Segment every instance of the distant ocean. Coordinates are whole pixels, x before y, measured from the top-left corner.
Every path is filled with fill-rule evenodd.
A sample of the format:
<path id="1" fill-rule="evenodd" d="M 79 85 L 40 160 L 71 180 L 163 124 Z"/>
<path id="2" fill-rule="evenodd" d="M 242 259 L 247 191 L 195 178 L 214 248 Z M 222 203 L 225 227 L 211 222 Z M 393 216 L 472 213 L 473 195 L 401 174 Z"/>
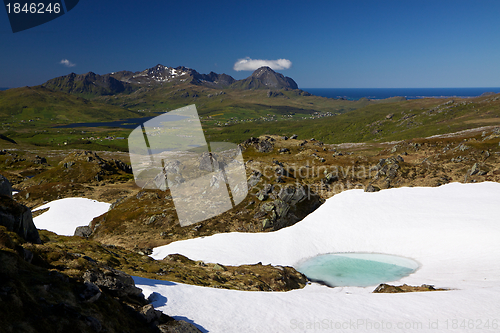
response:
<path id="1" fill-rule="evenodd" d="M 300 88 L 303 90 L 317 96 L 332 98 L 342 98 L 350 100 L 357 100 L 364 97 L 370 99 L 383 99 L 398 96 L 406 97 L 408 99 L 414 99 L 430 97 L 436 98 L 445 97 L 476 97 L 489 92 L 500 93 L 500 88 L 495 88 Z"/>

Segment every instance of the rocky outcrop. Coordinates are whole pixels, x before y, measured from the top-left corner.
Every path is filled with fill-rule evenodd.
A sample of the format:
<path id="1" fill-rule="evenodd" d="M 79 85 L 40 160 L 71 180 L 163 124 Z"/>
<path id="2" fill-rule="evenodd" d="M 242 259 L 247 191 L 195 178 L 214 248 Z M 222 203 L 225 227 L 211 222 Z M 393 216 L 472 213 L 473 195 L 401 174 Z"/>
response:
<path id="1" fill-rule="evenodd" d="M 86 273 L 84 281 L 79 277 L 70 278 L 57 270 L 61 267 L 49 264 L 48 258 L 58 257 L 57 250 L 49 247 L 23 243 L 15 234 L 0 226 L 0 320 L 0 331 L 8 333 L 29 332 L 51 333 L 56 332 L 190 332 L 200 333 L 198 329 L 190 323 L 177 321 L 157 310 L 146 300 L 129 275 L 101 265 L 94 262 L 92 270 Z M 32 264 L 23 257 L 26 250 L 20 244 L 28 247 L 35 252 Z M 75 265 L 72 271 L 77 271 L 79 266 Z"/>
<path id="2" fill-rule="evenodd" d="M 0 175 L 0 195 L 7 196 L 11 198 L 12 198 L 12 187 L 10 183 L 7 178 L 6 178 L 2 175 Z"/>
<path id="3" fill-rule="evenodd" d="M 269 90 L 267 93 L 267 97 L 269 98 L 283 96 L 285 95 L 280 91 L 273 91 Z"/>
<path id="4" fill-rule="evenodd" d="M 400 286 L 396 286 L 385 284 L 379 284 L 381 285 L 377 286 L 373 293 L 396 293 L 415 292 L 438 291 L 442 291 L 447 289 L 437 288 L 436 288 L 432 285 L 423 284 L 420 286 L 412 286 L 405 284 L 404 284 Z"/>
<path id="5" fill-rule="evenodd" d="M 80 236 L 78 237 L 89 238 L 92 233 L 92 229 L 88 226 L 80 226 L 75 229 L 74 236 Z"/>
<path id="6" fill-rule="evenodd" d="M 389 188 L 392 186 L 391 183 L 397 176 L 400 169 L 400 164 L 405 160 L 399 155 L 395 156 L 392 156 L 388 158 L 381 158 L 375 167 L 371 168 L 370 172 L 375 172 L 372 182 L 364 189 L 368 192 L 374 192 L 381 189 Z"/>
<path id="7" fill-rule="evenodd" d="M 277 230 L 294 224 L 302 219 L 311 212 L 318 208 L 324 201 L 317 195 L 308 190 L 305 186 L 296 184 L 283 187 L 279 186 L 273 186 L 268 184 L 257 194 L 257 198 L 261 201 L 265 201 L 260 207 L 260 209 L 253 217 L 261 220 L 263 229 L 271 228 Z M 273 201 L 266 201 L 269 198 Z"/>
<path id="8" fill-rule="evenodd" d="M 248 148 L 246 147 L 253 146 L 258 152 L 265 153 L 270 152 L 274 150 L 274 145 L 272 141 L 273 140 L 272 138 L 268 139 L 263 139 L 255 138 L 251 138 L 246 140 L 242 143 L 243 147 Z"/>
<path id="9" fill-rule="evenodd" d="M 399 163 L 404 162 L 404 159 L 400 156 L 398 154 L 398 156 L 385 159 L 380 159 L 380 160 L 376 167 L 377 172 L 375 178 L 379 178 L 386 177 L 390 179 L 392 179 L 396 177 L 398 169 L 400 168 Z"/>
<path id="10" fill-rule="evenodd" d="M 16 233 L 25 240 L 32 243 L 40 244 L 41 242 L 38 232 L 33 222 L 31 210 L 27 207 L 18 203 L 10 197 L 5 195 L 0 195 L 0 224 L 6 227 L 8 231 L 12 231 Z"/>
<path id="11" fill-rule="evenodd" d="M 102 289 L 106 290 L 112 295 L 116 297 L 122 298 L 126 297 L 139 298 L 139 299 L 143 297 L 141 289 L 137 288 L 131 276 L 126 274 L 123 272 L 110 268 L 106 269 L 89 270 L 83 274 L 84 282 L 93 284 Z"/>
<path id="12" fill-rule="evenodd" d="M 35 184 L 54 182 L 89 183 L 105 181 L 113 181 L 121 179 L 128 179 L 127 174 L 131 174 L 132 170 L 131 166 L 119 160 L 103 158 L 93 151 L 77 151 L 69 154 L 55 167 L 33 177 L 28 183 Z"/>

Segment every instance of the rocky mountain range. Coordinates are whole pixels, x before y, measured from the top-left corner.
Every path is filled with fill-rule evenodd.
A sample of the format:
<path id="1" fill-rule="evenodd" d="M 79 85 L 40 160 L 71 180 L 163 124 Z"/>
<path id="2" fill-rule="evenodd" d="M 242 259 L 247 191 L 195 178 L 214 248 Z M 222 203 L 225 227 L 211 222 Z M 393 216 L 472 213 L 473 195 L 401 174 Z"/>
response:
<path id="1" fill-rule="evenodd" d="M 50 89 L 74 94 L 91 96 L 112 95 L 122 93 L 130 93 L 143 87 L 160 87 L 165 84 L 174 85 L 186 82 L 194 85 L 220 89 L 228 88 L 245 90 L 254 89 L 298 89 L 298 85 L 293 79 L 276 72 L 268 67 L 262 67 L 253 72 L 250 76 L 242 80 L 236 80 L 229 75 L 212 72 L 208 74 L 200 74 L 196 70 L 182 66 L 174 68 L 159 64 L 151 68 L 138 72 L 124 71 L 114 72 L 102 75 L 91 72 L 80 74 L 73 73 L 52 79 L 41 85 Z"/>

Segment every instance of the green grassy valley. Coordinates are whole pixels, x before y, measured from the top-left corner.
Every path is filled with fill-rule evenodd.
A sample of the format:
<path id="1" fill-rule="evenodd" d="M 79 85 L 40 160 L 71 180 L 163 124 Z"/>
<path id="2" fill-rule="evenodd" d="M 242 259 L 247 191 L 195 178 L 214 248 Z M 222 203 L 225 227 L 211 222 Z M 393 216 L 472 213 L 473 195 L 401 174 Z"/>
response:
<path id="1" fill-rule="evenodd" d="M 500 95 L 495 95 L 473 98 L 437 99 L 433 98 L 406 100 L 400 98 L 372 101 L 364 99 L 357 101 L 338 100 L 314 96 L 304 96 L 304 92 L 293 90 L 279 90 L 280 96 L 268 97 L 267 90 L 217 90 L 191 85 L 180 86 L 175 89 L 165 87 L 112 96 L 103 96 L 90 100 L 40 87 L 12 89 L 0 93 L 0 116 L 2 120 L 1 134 L 17 143 L 38 146 L 76 149 L 127 150 L 127 141 L 114 138 L 126 138 L 131 130 L 117 127 L 98 127 L 54 128 L 58 125 L 86 122 L 99 122 L 153 116 L 187 105 L 195 104 L 208 140 L 239 143 L 249 138 L 267 134 L 291 135 L 296 134 L 303 138 L 314 138 L 326 143 L 391 141 L 423 137 L 485 126 L 500 124 Z M 5 147 L 16 146 L 12 142 L 1 140 Z"/>

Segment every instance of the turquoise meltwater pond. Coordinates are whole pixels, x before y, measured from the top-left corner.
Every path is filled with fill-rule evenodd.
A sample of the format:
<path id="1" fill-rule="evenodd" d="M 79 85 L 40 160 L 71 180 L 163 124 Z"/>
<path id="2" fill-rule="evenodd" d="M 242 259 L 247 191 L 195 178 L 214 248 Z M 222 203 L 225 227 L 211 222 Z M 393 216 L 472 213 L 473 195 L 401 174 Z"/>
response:
<path id="1" fill-rule="evenodd" d="M 383 283 L 398 280 L 411 274 L 419 268 L 419 264 L 415 261 L 411 259 L 393 255 L 372 253 L 330 253 L 316 256 L 301 262 L 295 266 L 297 270 L 305 275 L 312 281 L 320 282 L 332 287 L 351 286 L 363 287 L 374 286 Z"/>

